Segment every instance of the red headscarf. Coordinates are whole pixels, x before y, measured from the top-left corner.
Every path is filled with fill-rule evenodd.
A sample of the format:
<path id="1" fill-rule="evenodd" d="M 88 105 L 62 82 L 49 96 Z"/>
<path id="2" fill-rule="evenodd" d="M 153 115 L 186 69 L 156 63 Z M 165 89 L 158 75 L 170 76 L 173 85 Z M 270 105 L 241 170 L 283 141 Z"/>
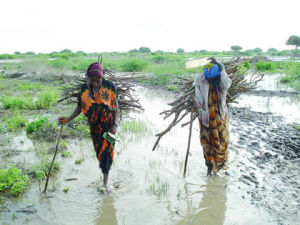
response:
<path id="1" fill-rule="evenodd" d="M 87 76 L 90 77 L 95 77 L 104 78 L 105 70 L 105 68 L 100 64 L 96 62 L 97 63 L 93 63 L 88 67 L 87 72 Z"/>

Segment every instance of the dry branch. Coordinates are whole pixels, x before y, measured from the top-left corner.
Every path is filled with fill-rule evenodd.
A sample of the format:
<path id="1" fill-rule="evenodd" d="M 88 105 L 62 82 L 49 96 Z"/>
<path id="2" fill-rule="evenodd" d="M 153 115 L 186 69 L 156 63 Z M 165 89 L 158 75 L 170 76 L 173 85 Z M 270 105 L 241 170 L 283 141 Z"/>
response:
<path id="1" fill-rule="evenodd" d="M 139 101 L 134 94 L 135 91 L 134 86 L 133 79 L 137 79 L 141 77 L 134 77 L 134 73 L 129 76 L 117 75 L 112 71 L 106 69 L 106 76 L 105 78 L 113 82 L 115 86 L 118 97 L 119 107 L 120 111 L 142 111 L 143 109 Z M 79 97 L 82 85 L 87 81 L 86 78 L 74 77 L 73 81 L 69 84 L 63 88 L 63 92 L 62 97 L 58 102 L 74 103 L 78 102 Z"/>

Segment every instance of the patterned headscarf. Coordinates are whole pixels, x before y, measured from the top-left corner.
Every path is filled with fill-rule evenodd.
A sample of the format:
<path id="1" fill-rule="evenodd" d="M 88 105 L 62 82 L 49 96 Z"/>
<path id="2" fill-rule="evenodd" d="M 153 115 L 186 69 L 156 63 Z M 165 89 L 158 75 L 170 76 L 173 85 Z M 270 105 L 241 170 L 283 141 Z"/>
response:
<path id="1" fill-rule="evenodd" d="M 95 63 L 93 63 L 88 67 L 87 72 L 87 76 L 89 77 L 93 77 L 104 78 L 105 73 L 105 69 L 102 65 L 97 62 Z"/>

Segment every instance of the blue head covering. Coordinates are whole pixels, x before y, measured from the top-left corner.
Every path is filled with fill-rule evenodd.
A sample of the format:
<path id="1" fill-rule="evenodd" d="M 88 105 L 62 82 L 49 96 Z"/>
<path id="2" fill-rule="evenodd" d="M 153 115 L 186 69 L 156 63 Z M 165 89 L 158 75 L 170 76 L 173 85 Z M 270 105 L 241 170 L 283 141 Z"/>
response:
<path id="1" fill-rule="evenodd" d="M 205 65 L 203 70 L 204 76 L 207 80 L 214 80 L 213 83 L 214 85 L 218 87 L 219 85 L 220 76 L 220 72 L 219 68 L 217 64 L 207 63 L 209 64 Z"/>

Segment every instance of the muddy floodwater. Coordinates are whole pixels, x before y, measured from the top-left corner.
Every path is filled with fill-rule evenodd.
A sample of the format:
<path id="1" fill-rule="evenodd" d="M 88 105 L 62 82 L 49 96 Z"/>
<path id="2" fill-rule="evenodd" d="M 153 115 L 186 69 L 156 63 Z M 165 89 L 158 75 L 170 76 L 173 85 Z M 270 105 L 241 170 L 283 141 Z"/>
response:
<path id="1" fill-rule="evenodd" d="M 143 113 L 130 113 L 123 120 L 135 119 L 146 125 L 142 133 L 125 133 L 116 145 L 115 159 L 110 174 L 109 182 L 112 192 L 108 195 L 99 192 L 102 179 L 91 141 L 89 138 L 71 140 L 68 145 L 68 150 L 72 153 L 70 158 L 57 157 L 61 164 L 61 169 L 50 180 L 49 190 L 46 195 L 41 193 L 38 182 L 32 182 L 29 188 L 21 198 L 8 200 L 0 211 L 0 224 L 54 224 L 137 225 L 181 225 L 190 224 L 195 225 L 242 224 L 246 225 L 277 224 L 300 224 L 300 146 L 299 133 L 295 128 L 294 123 L 300 123 L 300 112 L 299 95 L 269 96 L 252 94 L 240 96 L 239 103 L 230 106 L 230 138 L 228 170 L 219 172 L 217 176 L 207 177 L 205 164 L 199 139 L 199 125 L 194 122 L 186 177 L 182 177 L 188 137 L 188 127 L 177 126 L 161 140 L 158 148 L 153 152 L 151 151 L 155 140 L 154 134 L 166 128 L 170 121 L 162 119 L 159 113 L 168 108 L 167 103 L 176 98 L 173 92 L 137 87 L 137 93 L 145 110 Z M 24 132 L 15 136 L 1 136 L 0 162 L 15 162 L 28 164 L 36 159 L 35 151 L 46 143 L 33 143 Z M 279 75 L 266 77 L 259 90 L 280 91 L 293 91 L 278 83 Z M 80 157 L 85 160 L 80 164 L 74 164 L 75 159 Z M 70 189 L 66 194 L 62 191 L 66 188 Z M 51 147 L 55 144 L 45 144 Z"/>

